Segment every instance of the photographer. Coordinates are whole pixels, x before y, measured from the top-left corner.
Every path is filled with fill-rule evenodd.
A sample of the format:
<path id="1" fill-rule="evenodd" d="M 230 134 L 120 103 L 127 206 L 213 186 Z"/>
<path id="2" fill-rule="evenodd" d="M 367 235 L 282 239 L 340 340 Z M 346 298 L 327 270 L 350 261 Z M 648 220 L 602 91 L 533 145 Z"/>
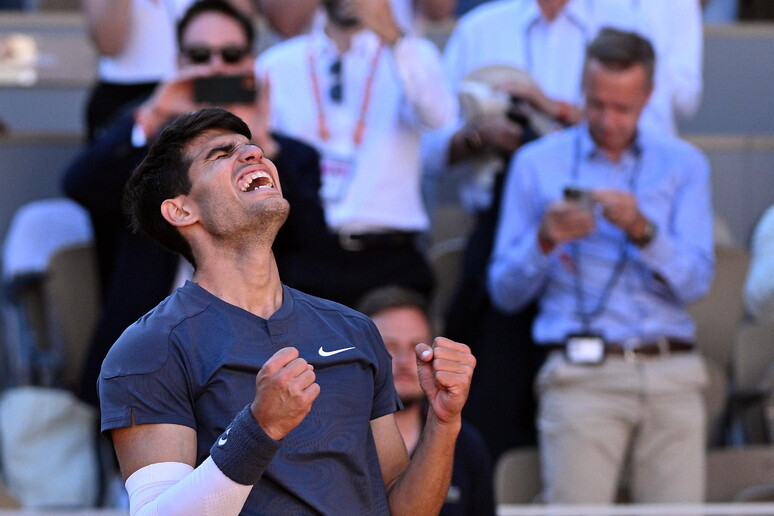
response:
<path id="1" fill-rule="evenodd" d="M 285 196 L 295 206 L 304 206 L 304 210 L 295 210 L 278 236 L 275 245 L 278 263 L 284 258 L 283 250 L 292 249 L 299 227 L 313 225 L 317 217 L 322 220 L 321 210 L 316 212 L 316 186 L 320 180 L 318 155 L 312 148 L 296 140 L 268 132 L 266 111 L 269 85 L 262 84 L 255 88 L 253 42 L 255 37 L 251 21 L 224 0 L 200 0 L 191 6 L 178 24 L 178 72 L 176 76 L 159 84 L 151 96 L 136 109 L 128 109 L 109 126 L 70 163 L 63 174 L 63 188 L 68 195 L 88 209 L 94 224 L 100 271 L 103 285 L 103 307 L 92 341 L 82 376 L 80 396 L 87 402 L 97 405 L 95 385 L 101 362 L 109 348 L 125 328 L 167 296 L 176 285 L 190 272 L 187 264 L 143 235 L 130 232 L 121 209 L 121 202 L 124 186 L 134 168 L 145 157 L 149 145 L 165 125 L 179 115 L 209 105 L 220 104 L 247 122 L 254 140 L 282 170 Z"/>

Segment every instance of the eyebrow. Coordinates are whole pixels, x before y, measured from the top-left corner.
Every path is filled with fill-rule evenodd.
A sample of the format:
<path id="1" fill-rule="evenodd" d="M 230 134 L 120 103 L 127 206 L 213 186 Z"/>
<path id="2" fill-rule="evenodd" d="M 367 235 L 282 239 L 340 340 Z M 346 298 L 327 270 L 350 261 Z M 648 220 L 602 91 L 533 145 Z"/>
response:
<path id="1" fill-rule="evenodd" d="M 233 152 L 236 147 L 236 144 L 232 142 L 226 143 L 213 148 L 205 155 L 205 161 L 209 160 L 215 155 L 221 152 L 229 153 Z"/>

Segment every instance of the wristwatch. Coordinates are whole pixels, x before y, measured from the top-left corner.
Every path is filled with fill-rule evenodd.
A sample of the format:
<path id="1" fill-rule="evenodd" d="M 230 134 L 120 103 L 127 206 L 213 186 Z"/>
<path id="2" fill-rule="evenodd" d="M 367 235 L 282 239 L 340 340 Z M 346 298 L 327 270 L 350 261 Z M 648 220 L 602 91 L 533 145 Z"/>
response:
<path id="1" fill-rule="evenodd" d="M 642 248 L 650 244 L 655 237 L 657 233 L 657 226 L 649 220 L 646 219 L 646 223 L 642 235 L 638 238 L 634 238 L 630 237 L 630 239 L 637 247 Z"/>

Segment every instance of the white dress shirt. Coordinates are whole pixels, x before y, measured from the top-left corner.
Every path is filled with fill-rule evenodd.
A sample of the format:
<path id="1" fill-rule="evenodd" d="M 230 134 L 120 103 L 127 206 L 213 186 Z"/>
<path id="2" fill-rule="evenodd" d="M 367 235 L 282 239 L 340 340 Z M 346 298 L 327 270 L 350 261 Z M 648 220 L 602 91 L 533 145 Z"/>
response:
<path id="1" fill-rule="evenodd" d="M 177 47 L 175 29 L 177 22 L 194 0 L 131 0 L 131 16 L 128 40 L 122 52 L 114 56 L 101 56 L 98 60 L 98 74 L 101 80 L 113 83 L 129 83 L 154 82 L 173 75 L 176 69 Z"/>
<path id="2" fill-rule="evenodd" d="M 420 141 L 423 130 L 438 127 L 452 120 L 456 113 L 456 103 L 444 79 L 439 53 L 431 42 L 417 37 L 405 37 L 391 50 L 371 31 L 360 31 L 353 39 L 349 50 L 340 56 L 334 43 L 319 29 L 310 34 L 297 37 L 270 48 L 259 57 L 257 65 L 259 75 L 268 75 L 271 85 L 271 116 L 273 129 L 311 144 L 324 157 L 339 157 L 352 162 L 352 170 L 338 198 L 322 197 L 328 226 L 336 231 L 360 232 L 386 230 L 422 231 L 428 229 L 429 222 L 420 193 Z M 337 103 L 331 99 L 330 90 L 337 80 L 329 67 L 340 57 L 342 61 L 343 100 Z M 362 105 L 377 51 L 379 55 L 366 110 Z M 364 138 L 359 146 L 352 139 L 361 113 L 364 120 Z M 330 138 L 324 139 L 319 130 L 320 115 L 330 131 Z M 315 81 L 318 85 L 320 104 L 316 101 Z M 324 173 L 323 192 L 328 187 Z"/>
<path id="3" fill-rule="evenodd" d="M 644 119 L 642 123 L 656 129 L 663 128 L 676 133 L 676 121 L 689 118 L 697 112 L 701 99 L 703 86 L 702 71 L 703 49 L 703 37 L 700 0 L 630 0 L 635 11 L 635 18 L 638 30 L 652 42 L 656 51 L 657 65 L 654 91 L 648 110 L 643 115 Z"/>

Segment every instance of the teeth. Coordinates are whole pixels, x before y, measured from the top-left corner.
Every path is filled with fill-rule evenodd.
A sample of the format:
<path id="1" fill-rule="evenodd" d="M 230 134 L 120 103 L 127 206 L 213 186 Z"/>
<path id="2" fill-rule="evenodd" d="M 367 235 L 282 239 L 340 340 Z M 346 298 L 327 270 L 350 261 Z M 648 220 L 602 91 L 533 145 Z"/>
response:
<path id="1" fill-rule="evenodd" d="M 262 185 L 256 189 L 273 188 L 274 185 L 270 175 L 265 172 L 261 171 L 256 171 L 252 173 L 246 174 L 242 179 L 240 188 L 243 192 L 247 192 L 254 181 L 259 178 L 265 178 L 269 180 L 268 184 Z"/>

